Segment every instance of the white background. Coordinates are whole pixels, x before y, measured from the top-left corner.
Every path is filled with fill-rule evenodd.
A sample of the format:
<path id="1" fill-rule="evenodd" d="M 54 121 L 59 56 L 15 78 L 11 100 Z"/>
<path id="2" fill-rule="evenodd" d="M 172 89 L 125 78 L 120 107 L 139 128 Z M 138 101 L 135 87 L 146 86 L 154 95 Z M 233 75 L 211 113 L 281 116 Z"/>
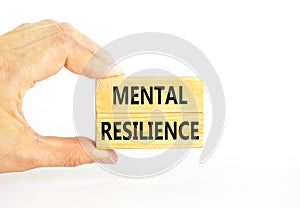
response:
<path id="1" fill-rule="evenodd" d="M 209 58 L 221 78 L 226 95 L 227 109 L 226 127 L 221 142 L 213 156 L 203 165 L 197 164 L 201 150 L 193 150 L 184 161 L 170 171 L 157 177 L 137 180 L 124 178 L 112 175 L 92 164 L 74 168 L 49 168 L 33 170 L 24 173 L 0 174 L 0 207 L 155 207 L 299 207 L 300 169 L 300 136 L 299 131 L 300 101 L 299 97 L 300 43 L 300 6 L 298 1 L 255 0 L 247 1 L 236 0 L 222 1 L 140 1 L 61 1 L 10 1 L 1 1 L 0 23 L 0 34 L 26 22 L 34 22 L 47 18 L 68 22 L 102 45 L 126 35 L 138 32 L 165 32 L 179 36 L 193 43 Z M 52 78 L 36 85 L 25 97 L 24 109 L 27 120 L 40 134 L 49 135 L 74 136 L 72 112 L 72 98 L 77 77 L 64 69 Z"/>

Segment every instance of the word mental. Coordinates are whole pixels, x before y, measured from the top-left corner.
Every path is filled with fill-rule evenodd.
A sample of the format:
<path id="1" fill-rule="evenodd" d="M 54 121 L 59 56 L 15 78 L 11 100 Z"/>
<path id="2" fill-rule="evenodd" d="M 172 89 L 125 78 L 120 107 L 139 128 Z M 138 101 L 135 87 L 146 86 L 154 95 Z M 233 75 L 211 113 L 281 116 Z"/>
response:
<path id="1" fill-rule="evenodd" d="M 127 86 L 123 86 L 121 92 L 121 94 L 118 86 L 113 86 L 113 104 L 130 104 L 134 105 L 145 104 L 146 101 L 148 105 L 149 104 L 153 104 L 155 102 L 158 104 L 163 104 L 161 103 L 168 104 L 172 102 L 175 104 L 187 104 L 187 100 L 183 100 L 183 86 L 179 86 L 178 89 L 179 94 L 177 96 L 175 90 L 173 86 L 168 87 L 167 91 L 167 95 L 165 101 L 163 103 L 162 99 L 162 91 L 163 91 L 167 90 L 165 86 L 150 86 L 148 91 L 144 86 L 133 86 L 129 87 Z M 153 97 L 157 97 L 156 101 Z M 156 93 L 156 96 L 153 96 L 154 93 Z"/>

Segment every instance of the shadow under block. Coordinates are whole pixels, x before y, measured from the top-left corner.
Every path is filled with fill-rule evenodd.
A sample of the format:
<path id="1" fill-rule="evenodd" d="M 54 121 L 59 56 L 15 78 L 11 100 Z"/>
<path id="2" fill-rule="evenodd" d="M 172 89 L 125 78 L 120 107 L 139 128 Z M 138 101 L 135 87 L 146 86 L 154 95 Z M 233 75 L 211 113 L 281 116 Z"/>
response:
<path id="1" fill-rule="evenodd" d="M 180 148 L 197 147 L 199 148 L 203 146 L 203 98 L 204 94 L 203 83 L 201 79 L 197 77 L 150 77 L 120 77 L 101 79 L 97 80 L 96 85 L 96 145 L 97 149 L 109 149 L 113 148 L 117 149 L 144 148 Z"/>

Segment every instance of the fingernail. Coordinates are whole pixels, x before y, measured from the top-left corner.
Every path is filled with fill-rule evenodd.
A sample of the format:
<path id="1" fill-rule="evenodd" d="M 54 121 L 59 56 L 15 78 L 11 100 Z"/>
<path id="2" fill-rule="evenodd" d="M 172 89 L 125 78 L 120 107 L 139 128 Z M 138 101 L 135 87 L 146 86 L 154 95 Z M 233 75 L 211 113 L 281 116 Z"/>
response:
<path id="1" fill-rule="evenodd" d="M 95 161 L 97 162 L 105 164 L 115 164 L 117 162 L 118 158 L 117 154 L 115 152 L 111 151 L 106 151 L 107 155 L 107 157 L 103 158 L 99 158 Z"/>
<path id="2" fill-rule="evenodd" d="M 109 71 L 108 72 L 105 76 L 106 77 L 111 77 L 124 75 L 124 73 L 122 69 L 119 65 L 114 65 L 116 66 L 112 67 L 113 68 Z"/>

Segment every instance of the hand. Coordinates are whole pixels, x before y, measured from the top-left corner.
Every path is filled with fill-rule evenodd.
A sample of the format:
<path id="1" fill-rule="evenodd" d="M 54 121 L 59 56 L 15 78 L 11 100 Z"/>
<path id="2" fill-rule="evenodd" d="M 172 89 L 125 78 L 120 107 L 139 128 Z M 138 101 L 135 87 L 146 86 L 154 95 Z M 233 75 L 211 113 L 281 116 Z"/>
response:
<path id="1" fill-rule="evenodd" d="M 22 112 L 22 99 L 27 89 L 33 87 L 36 82 L 43 80 L 53 75 L 64 67 L 77 74 L 82 74 L 91 78 L 100 78 L 106 76 L 117 76 L 122 74 L 122 71 L 116 67 L 107 74 L 102 69 L 104 64 L 108 64 L 109 59 L 107 55 L 100 56 L 92 55 L 100 48 L 97 44 L 66 23 L 57 23 L 51 20 L 45 20 L 40 22 L 32 24 L 24 24 L 5 34 L 0 37 L 0 173 L 7 172 L 23 171 L 39 167 L 54 166 L 75 166 L 94 162 L 92 158 L 97 158 L 96 162 L 107 163 L 115 163 L 117 160 L 117 154 L 112 150 L 96 150 L 94 142 L 87 138 L 78 137 L 64 138 L 49 136 L 42 136 L 35 132 L 27 123 Z M 92 65 L 83 67 L 90 58 L 95 59 L 88 62 L 94 64 Z M 87 150 L 84 150 L 80 142 L 84 142 Z"/>

